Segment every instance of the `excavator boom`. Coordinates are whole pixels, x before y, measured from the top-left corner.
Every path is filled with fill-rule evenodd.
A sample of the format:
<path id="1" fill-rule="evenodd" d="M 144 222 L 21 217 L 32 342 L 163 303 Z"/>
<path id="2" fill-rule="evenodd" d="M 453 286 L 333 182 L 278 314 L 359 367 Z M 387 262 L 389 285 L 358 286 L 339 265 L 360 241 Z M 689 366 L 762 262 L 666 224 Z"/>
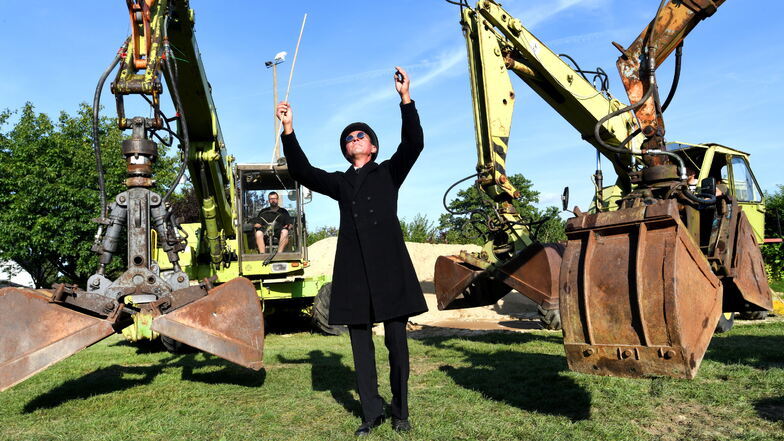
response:
<path id="1" fill-rule="evenodd" d="M 615 43 L 622 53 L 617 65 L 632 104 L 627 105 L 612 97 L 603 85 L 600 91 L 589 82 L 583 71 L 573 69 L 493 0 L 480 0 L 474 9 L 461 4 L 461 22 L 467 44 L 477 143 L 477 186 L 494 201 L 493 236 L 481 252 L 439 257 L 436 263 L 435 283 L 440 309 L 492 304 L 513 288 L 537 302 L 543 315 L 558 305 L 569 367 L 580 372 L 622 376 L 665 375 L 686 378 L 695 377 L 721 313 L 731 308 L 770 309 L 772 305 L 760 253 L 750 224 L 731 192 L 709 175 L 698 191 L 689 188 L 685 164 L 688 153 L 666 151 L 664 140 L 663 106 L 659 101 L 654 71 L 700 21 L 714 12 L 724 0 L 662 1 L 655 17 L 628 50 Z M 580 136 L 611 162 L 617 175 L 615 205 L 603 200 L 600 169 L 593 175 L 597 185 L 595 210 L 587 214 L 576 208 L 566 226 L 567 244 L 537 244 L 511 206 L 518 194 L 508 181 L 506 163 L 515 95 L 508 73 L 513 72 L 577 130 Z M 722 164 L 706 165 L 707 169 L 718 172 Z"/>
<path id="2" fill-rule="evenodd" d="M 101 256 L 99 269 L 88 280 L 86 288 L 60 284 L 49 290 L 6 288 L 0 291 L 0 391 L 10 387 L 41 370 L 115 333 L 138 334 L 143 327 L 150 337 L 159 335 L 202 350 L 255 370 L 262 368 L 264 333 L 262 307 L 252 281 L 239 277 L 214 287 L 213 280 L 206 278 L 199 283 L 192 283 L 178 261 L 180 253 L 186 249 L 187 235 L 174 217 L 166 202 L 177 183 L 163 196 L 154 191 L 153 165 L 158 157 L 158 147 L 153 137 L 179 140 L 183 161 L 177 181 L 188 166 L 202 209 L 201 239 L 208 251 L 197 257 L 210 262 L 213 268 L 222 266 L 232 256 L 225 239 L 235 236 L 234 192 L 231 158 L 227 155 L 211 94 L 194 36 L 194 15 L 187 0 L 127 0 L 132 32 L 113 64 L 99 81 L 97 97 L 106 78 L 118 62 L 120 67 L 111 88 L 116 100 L 119 127 L 133 132 L 121 145 L 127 164 L 126 190 L 115 196 L 107 211 L 101 183 L 102 211 L 93 250 Z M 118 249 L 124 230 L 128 253 L 127 270 L 113 281 L 104 271 Z M 124 98 L 133 95 L 142 95 L 151 106 L 150 117 L 125 117 Z M 177 116 L 169 119 L 159 110 L 164 76 Z M 152 256 L 156 237 L 172 266 L 172 271 L 163 272 Z M 176 132 L 169 124 L 176 120 Z"/>

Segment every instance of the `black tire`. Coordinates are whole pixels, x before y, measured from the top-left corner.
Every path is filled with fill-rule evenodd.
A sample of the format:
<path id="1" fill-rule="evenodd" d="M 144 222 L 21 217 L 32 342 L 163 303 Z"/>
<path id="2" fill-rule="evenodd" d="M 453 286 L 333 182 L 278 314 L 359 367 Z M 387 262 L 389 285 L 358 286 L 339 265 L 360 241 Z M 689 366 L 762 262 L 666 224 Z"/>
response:
<path id="1" fill-rule="evenodd" d="M 744 320 L 765 320 L 768 316 L 769 312 L 765 310 L 760 311 L 742 311 L 737 314 L 738 318 Z"/>
<path id="2" fill-rule="evenodd" d="M 715 333 L 723 333 L 728 331 L 733 328 L 735 315 L 733 311 L 728 313 L 722 313 L 720 316 L 719 321 L 715 329 Z"/>
<path id="3" fill-rule="evenodd" d="M 329 312 L 332 287 L 332 283 L 327 283 L 321 287 L 314 300 L 313 304 L 311 321 L 314 328 L 323 333 L 329 335 L 341 335 L 347 331 L 347 327 L 343 325 L 329 325 Z"/>
<path id="4" fill-rule="evenodd" d="M 161 335 L 160 338 L 162 344 L 167 351 L 174 354 L 180 354 L 192 352 L 196 350 L 190 346 L 166 336 Z"/>
<path id="5" fill-rule="evenodd" d="M 560 313 L 559 308 L 546 310 L 540 306 L 538 307 L 539 319 L 541 324 L 544 329 L 553 330 L 561 330 L 562 328 Z"/>

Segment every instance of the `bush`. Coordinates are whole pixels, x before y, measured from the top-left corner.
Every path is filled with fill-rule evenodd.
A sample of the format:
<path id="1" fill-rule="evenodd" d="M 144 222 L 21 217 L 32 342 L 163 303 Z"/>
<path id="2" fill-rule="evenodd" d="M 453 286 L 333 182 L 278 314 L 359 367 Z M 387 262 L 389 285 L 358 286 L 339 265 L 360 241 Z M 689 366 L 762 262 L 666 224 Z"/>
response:
<path id="1" fill-rule="evenodd" d="M 400 219 L 400 224 L 403 234 L 404 240 L 409 242 L 430 243 L 436 242 L 436 230 L 435 223 L 429 220 L 425 215 L 417 214 L 410 223 L 404 219 Z"/>
<path id="2" fill-rule="evenodd" d="M 339 230 L 335 227 L 328 226 L 319 228 L 312 232 L 308 232 L 307 239 L 307 247 L 323 239 L 330 237 L 337 237 Z"/>
<path id="3" fill-rule="evenodd" d="M 784 280 L 784 247 L 782 243 L 772 243 L 770 244 L 766 244 L 761 247 L 762 254 L 769 280 L 771 281 Z"/>

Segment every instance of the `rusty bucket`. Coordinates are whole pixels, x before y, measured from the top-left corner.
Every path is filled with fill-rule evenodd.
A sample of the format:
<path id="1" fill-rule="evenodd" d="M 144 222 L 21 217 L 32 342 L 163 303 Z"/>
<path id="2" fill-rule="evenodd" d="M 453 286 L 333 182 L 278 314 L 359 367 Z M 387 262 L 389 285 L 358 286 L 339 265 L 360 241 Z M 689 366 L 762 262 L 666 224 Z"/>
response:
<path id="1" fill-rule="evenodd" d="M 771 293 L 760 249 L 757 243 L 756 236 L 748 219 L 743 211 L 740 211 L 734 236 L 733 253 L 727 276 L 723 280 L 725 291 L 724 295 L 723 310 L 727 312 L 740 311 L 773 310 Z"/>
<path id="2" fill-rule="evenodd" d="M 51 293 L 47 291 L 22 288 L 2 288 L 0 292 L 0 392 L 22 381 L 40 371 L 113 334 L 114 330 L 110 322 L 60 306 L 50 302 Z"/>
<path id="3" fill-rule="evenodd" d="M 564 246 L 557 243 L 535 243 L 510 259 L 482 269 L 476 258 L 465 252 L 457 256 L 440 256 L 435 263 L 434 281 L 439 309 L 454 309 L 490 305 L 495 303 L 513 288 L 527 297 L 545 310 L 558 309 L 558 278 Z"/>
<path id="4" fill-rule="evenodd" d="M 566 356 L 570 369 L 585 373 L 629 377 L 660 375 L 682 378 L 693 378 L 696 374 L 720 316 L 722 305 L 722 284 L 712 272 L 705 258 L 679 219 L 677 205 L 674 200 L 663 200 L 649 206 L 581 216 L 571 219 L 567 224 L 568 242 L 561 269 L 560 306 Z"/>
<path id="5" fill-rule="evenodd" d="M 245 278 L 235 278 L 208 291 L 208 295 L 164 315 L 158 316 L 153 320 L 152 329 L 160 334 L 251 369 L 258 370 L 263 367 L 264 326 L 262 307 L 252 282 Z"/>

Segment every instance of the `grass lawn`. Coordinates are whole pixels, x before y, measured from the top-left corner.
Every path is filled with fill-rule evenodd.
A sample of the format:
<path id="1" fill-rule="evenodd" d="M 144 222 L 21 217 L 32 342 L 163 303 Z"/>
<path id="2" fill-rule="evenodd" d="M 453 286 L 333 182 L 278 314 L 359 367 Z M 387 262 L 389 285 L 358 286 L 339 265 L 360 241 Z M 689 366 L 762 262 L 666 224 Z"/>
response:
<path id="1" fill-rule="evenodd" d="M 471 440 L 784 440 L 784 320 L 770 319 L 765 322 L 737 323 L 733 331 L 714 337 L 696 380 L 661 379 L 625 379 L 593 376 L 567 371 L 560 332 L 537 331 L 528 333 L 494 332 L 458 337 L 424 337 L 410 340 L 412 363 L 410 402 L 414 432 L 398 436 L 387 424 L 372 433 L 369 439 Z M 161 351 L 156 345 L 134 346 L 115 335 L 0 394 L 0 440 L 349 440 L 360 421 L 348 336 L 330 337 L 304 333 L 268 335 L 264 371 L 253 372 L 201 352 L 177 356 Z M 376 337 L 382 397 L 390 399 L 383 339 Z"/>

